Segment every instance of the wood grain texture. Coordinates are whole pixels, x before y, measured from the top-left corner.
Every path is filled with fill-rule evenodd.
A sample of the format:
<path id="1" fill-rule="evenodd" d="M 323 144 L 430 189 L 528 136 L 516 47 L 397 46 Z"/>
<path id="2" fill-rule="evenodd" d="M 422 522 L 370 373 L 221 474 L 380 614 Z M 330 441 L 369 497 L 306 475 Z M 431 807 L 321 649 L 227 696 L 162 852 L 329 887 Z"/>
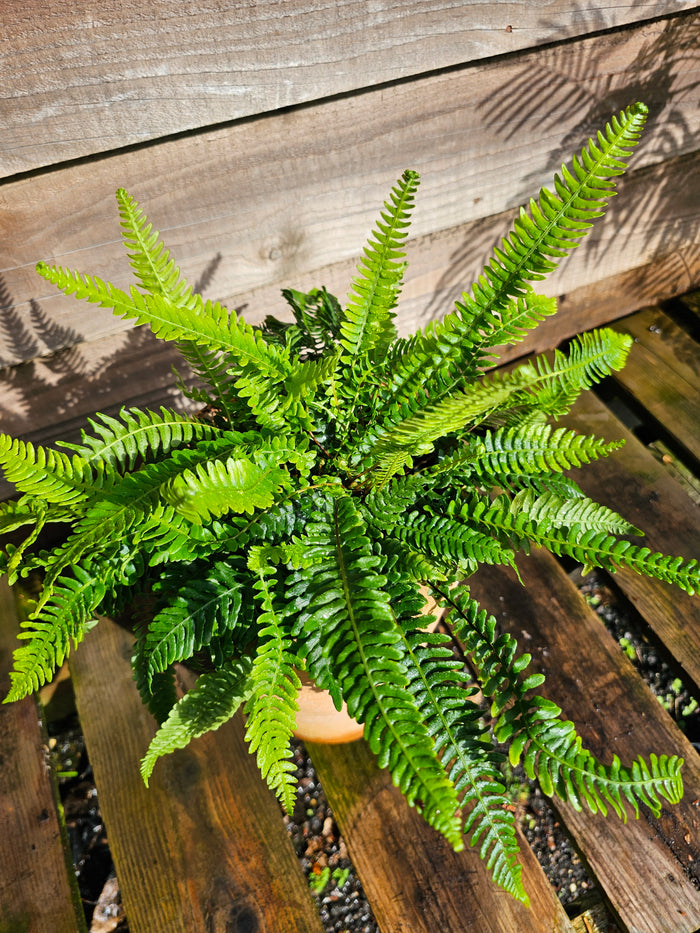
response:
<path id="1" fill-rule="evenodd" d="M 591 393 L 586 393 L 562 422 L 584 434 L 595 434 L 609 440 L 625 438 L 625 446 L 606 459 L 588 465 L 574 476 L 586 494 L 614 509 L 646 533 L 634 542 L 662 553 L 697 559 L 700 554 L 700 507 L 693 502 L 646 447 L 609 412 Z M 628 570 L 619 570 L 613 578 L 641 613 L 689 677 L 700 687 L 700 601 L 667 584 L 658 583 Z"/>
<path id="2" fill-rule="evenodd" d="M 586 746 L 607 763 L 614 752 L 628 765 L 640 754 L 648 758 L 651 752 L 681 755 L 685 760 L 684 774 L 685 796 L 678 805 L 665 807 L 658 821 L 643 807 L 640 820 L 631 819 L 625 824 L 614 815 L 604 819 L 555 801 L 563 821 L 626 929 L 634 933 L 696 933 L 700 922 L 700 758 L 634 670 L 630 662 L 550 554 L 540 553 L 518 562 L 525 588 L 512 573 L 501 568 L 484 568 L 469 581 L 471 592 L 487 611 L 494 614 L 503 628 L 518 637 L 522 649 L 533 655 L 533 669 L 545 673 L 547 680 L 539 691 L 562 707 L 564 717 L 574 720 Z"/>
<path id="3" fill-rule="evenodd" d="M 636 268 L 693 240 L 688 225 L 697 222 L 697 187 L 687 190 L 688 173 L 697 170 L 697 132 L 700 127 L 700 66 L 691 52 L 700 40 L 700 16 L 689 15 L 542 50 L 368 92 L 148 146 L 9 183 L 0 188 L 0 260 L 5 292 L 21 321 L 28 321 L 37 305 L 48 323 L 31 344 L 23 345 L 11 324 L 0 348 L 0 357 L 7 365 L 125 328 L 107 312 L 76 304 L 38 279 L 33 269 L 38 258 L 95 273 L 122 286 L 130 279 L 119 238 L 113 190 L 124 185 L 143 205 L 193 283 L 205 275 L 211 283 L 207 294 L 238 304 L 257 288 L 296 284 L 309 273 L 357 256 L 386 194 L 403 167 L 412 166 L 424 174 L 412 233 L 420 238 L 511 211 L 535 192 L 610 114 L 639 96 L 646 100 L 654 112 L 649 132 L 634 159 L 635 172 L 643 171 L 636 198 L 617 198 L 615 218 L 602 224 L 598 252 L 582 252 L 566 265 L 557 293 Z M 664 213 L 676 227 L 667 228 L 670 244 L 660 239 L 655 223 Z M 479 244 L 487 255 L 494 241 L 487 221 L 488 242 Z M 677 166 L 687 171 L 680 188 L 673 172 Z M 446 257 L 451 268 L 466 262 L 459 257 Z"/>
<path id="4" fill-rule="evenodd" d="M 86 638 L 71 661 L 78 710 L 100 795 L 100 801 L 131 933 L 217 933 L 229 930 L 274 933 L 322 933 L 319 915 L 285 830 L 278 805 L 264 785 L 243 740 L 242 723 L 237 719 L 158 763 L 148 790 L 142 783 L 138 766 L 156 726 L 142 704 L 132 679 L 129 661 L 134 637 L 109 620 L 104 620 Z"/>
<path id="5" fill-rule="evenodd" d="M 0 60 L 0 84 L 5 86 L 0 105 L 0 127 L 3 136 L 0 177 L 180 132 L 258 114 L 439 69 L 693 8 L 696 4 L 682 0 L 659 3 L 648 0 L 629 0 L 612 5 L 601 0 L 555 0 L 544 5 L 487 0 L 379 0 L 370 4 L 358 0 L 312 3 L 307 0 L 261 0 L 245 3 L 217 0 L 190 8 L 171 0 L 154 0 L 146 5 L 133 0 L 81 0 L 67 9 L 60 0 L 4 0 L 2 11 L 4 40 Z"/>
<path id="6" fill-rule="evenodd" d="M 306 745 L 382 933 L 487 933 L 573 933 L 572 926 L 529 847 L 522 839 L 523 882 L 532 902 L 529 910 L 494 885 L 476 850 L 468 847 L 458 854 L 408 806 L 386 771 L 381 771 L 364 740 L 346 745 Z"/>
<path id="7" fill-rule="evenodd" d="M 42 732 L 36 700 L 30 696 L 16 703 L 0 706 L 0 931 L 11 933 L 79 933 L 86 930 L 82 907 L 70 861 L 67 836 L 60 824 L 57 812 L 57 801 L 47 761 L 48 749 Z M 6 580 L 0 581 L 0 697 L 5 698 L 10 685 L 9 672 L 12 666 L 12 654 L 18 643 L 16 638 L 19 627 L 13 597 Z"/>
<path id="8" fill-rule="evenodd" d="M 634 347 L 624 369 L 615 377 L 617 382 L 648 412 L 659 422 L 680 447 L 700 462 L 700 347 L 685 331 L 658 308 L 648 308 L 617 322 L 615 329 L 629 334 L 634 340 Z"/>
<path id="9" fill-rule="evenodd" d="M 0 369 L 0 430 L 36 443 L 50 444 L 59 439 L 76 440 L 86 417 L 98 410 L 113 414 L 123 405 L 157 407 L 161 404 L 180 407 L 183 400 L 175 385 L 172 366 L 184 367 L 176 351 L 141 327 L 81 341 L 79 332 L 60 323 L 66 311 L 53 320 L 37 301 L 22 310 L 7 289 L 0 289 L 0 337 L 8 354 L 31 358 L 26 364 Z M 526 353 L 542 351 L 581 331 L 608 323 L 653 300 L 683 293 L 700 279 L 700 249 L 694 239 L 700 217 L 700 203 L 680 193 L 672 204 L 663 199 L 626 224 L 625 206 L 644 203 L 644 194 L 679 185 L 693 167 L 700 172 L 700 157 L 691 156 L 632 175 L 595 238 L 582 247 L 574 261 L 544 285 L 551 295 L 563 288 L 559 314 L 547 320 L 519 344 L 502 349 L 503 362 Z M 405 334 L 448 312 L 483 263 L 497 237 L 509 228 L 514 214 L 509 213 L 414 239 L 409 246 L 409 271 L 400 303 L 400 327 Z M 347 259 L 320 270 L 304 273 L 293 284 L 305 290 L 322 283 L 340 296 L 345 296 L 354 271 L 355 259 Z M 287 315 L 277 284 L 256 289 L 243 296 L 246 317 L 258 319 L 266 313 Z M 617 223 L 634 232 L 634 241 L 625 238 L 619 251 L 614 248 Z M 113 321 L 108 311 L 89 309 L 85 321 L 93 327 L 98 319 Z M 646 265 L 625 270 L 630 257 L 640 253 L 650 258 Z M 572 277 L 579 261 L 591 281 L 568 289 L 581 276 Z M 7 497 L 12 488 L 0 480 L 0 499 Z M 623 269 L 596 282 L 593 277 L 614 269 Z M 83 308 L 76 301 L 74 311 L 83 315 Z M 57 348 L 47 356 L 41 348 Z"/>

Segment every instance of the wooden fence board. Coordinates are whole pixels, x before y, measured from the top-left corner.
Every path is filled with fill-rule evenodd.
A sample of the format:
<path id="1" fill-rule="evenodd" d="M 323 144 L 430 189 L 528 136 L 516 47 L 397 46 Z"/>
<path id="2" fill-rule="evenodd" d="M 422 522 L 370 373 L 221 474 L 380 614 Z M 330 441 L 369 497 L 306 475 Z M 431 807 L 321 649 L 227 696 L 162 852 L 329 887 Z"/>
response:
<path id="1" fill-rule="evenodd" d="M 511 210 L 538 189 L 595 127 L 634 97 L 644 97 L 653 109 L 650 131 L 634 162 L 635 170 L 694 156 L 700 124 L 698 63 L 691 53 L 700 37 L 700 16 L 691 15 L 522 55 L 372 91 L 148 146 L 10 182 L 0 189 L 1 224 L 0 261 L 6 293 L 19 315 L 29 318 L 33 299 L 52 326 L 38 333 L 35 345 L 17 346 L 4 334 L 0 359 L 10 364 L 86 339 L 94 339 L 127 326 L 92 308 L 80 308 L 36 278 L 33 267 L 38 258 L 90 271 L 121 285 L 128 281 L 113 201 L 114 188 L 125 185 L 141 202 L 193 282 L 215 266 L 212 295 L 236 301 L 258 287 L 292 283 L 313 270 L 356 256 L 394 179 L 406 165 L 420 169 L 424 177 L 413 233 L 423 237 Z M 657 252 L 668 253 L 651 222 L 664 208 L 679 228 L 674 249 L 688 244 L 687 226 L 697 208 L 697 192 L 675 184 L 663 167 L 654 187 L 645 187 L 637 200 L 618 198 L 625 206 L 601 236 L 618 247 L 596 253 L 592 267 L 577 258 L 567 268 L 566 290 L 645 264 Z M 697 163 L 683 163 L 687 172 Z"/>
<path id="2" fill-rule="evenodd" d="M 443 933 L 536 933 L 573 933 L 573 928 L 527 843 L 522 845 L 523 880 L 531 900 L 529 909 L 494 885 L 475 849 L 468 848 L 458 854 L 408 806 L 386 772 L 379 769 L 366 743 L 362 740 L 348 745 L 307 745 L 324 790 L 381 930 L 386 932 Z"/>
<path id="3" fill-rule="evenodd" d="M 679 805 L 665 807 L 658 821 L 643 807 L 640 819 L 622 823 L 614 814 L 605 819 L 554 801 L 568 829 L 627 930 L 637 933 L 695 933 L 700 925 L 700 823 L 700 758 L 641 680 L 628 659 L 553 558 L 541 552 L 519 563 L 525 589 L 510 570 L 483 567 L 469 582 L 471 591 L 485 609 L 496 616 L 503 628 L 518 637 L 522 648 L 533 655 L 533 667 L 548 677 L 540 691 L 563 708 L 564 717 L 574 719 L 586 746 L 609 763 L 613 751 L 628 765 L 640 754 L 647 756 L 652 752 L 682 755 L 685 759 L 684 775 L 685 795 Z"/>
<path id="4" fill-rule="evenodd" d="M 48 752 L 40 724 L 36 700 L 30 696 L 16 703 L 0 706 L 0 931 L 11 933 L 79 933 L 86 930 L 84 918 L 70 857 L 65 829 L 60 824 L 57 811 L 57 801 L 47 761 Z M 5 698 L 10 685 L 9 673 L 19 630 L 13 596 L 5 578 L 0 583 L 0 697 Z"/>
<path id="5" fill-rule="evenodd" d="M 586 494 L 608 505 L 645 532 L 645 536 L 634 541 L 655 551 L 697 559 L 700 554 L 700 506 L 692 501 L 647 448 L 609 412 L 593 393 L 586 393 L 562 422 L 584 434 L 594 433 L 607 439 L 625 438 L 625 446 L 606 459 L 588 465 L 575 477 Z M 669 585 L 659 584 L 628 570 L 619 570 L 614 579 L 626 595 L 635 605 L 687 674 L 700 686 L 700 601 Z"/>
<path id="6" fill-rule="evenodd" d="M 70 346 L 80 335 L 62 326 L 63 311 L 54 322 L 36 302 L 28 310 L 15 304 L 9 290 L 0 295 L 0 334 L 14 351 L 35 359 L 24 365 L 0 369 L 0 430 L 36 443 L 49 444 L 59 439 L 77 439 L 85 418 L 97 410 L 113 413 L 123 405 L 158 406 L 163 403 L 180 407 L 182 400 L 175 386 L 172 366 L 184 367 L 175 348 L 153 338 L 145 328 L 113 333 Z M 604 324 L 659 296 L 668 297 L 693 285 L 688 275 L 700 280 L 700 251 L 694 243 L 700 215 L 700 203 L 683 194 L 672 208 L 662 200 L 644 218 L 637 216 L 632 226 L 638 239 L 616 252 L 614 245 L 619 216 L 614 212 L 628 201 L 636 205 L 665 181 L 682 191 L 681 183 L 693 169 L 700 172 L 700 155 L 640 173 L 633 173 L 596 236 L 562 272 L 543 285 L 551 295 L 564 288 L 559 314 L 543 323 L 521 343 L 503 350 L 503 362 L 527 352 L 539 352 L 582 330 Z M 448 312 L 487 256 L 494 241 L 512 224 L 512 212 L 412 240 L 408 249 L 409 266 L 407 282 L 400 300 L 400 327 L 405 334 Z M 323 283 L 342 298 L 346 293 L 356 264 L 352 258 L 287 282 L 304 290 Z M 266 313 L 287 314 L 276 283 L 243 295 L 246 316 L 258 321 Z M 568 291 L 573 267 L 581 261 L 584 275 L 624 266 L 631 251 L 647 253 L 650 263 Z M 105 310 L 84 307 L 74 301 L 75 311 L 94 327 L 98 318 L 121 325 Z M 39 356 L 44 343 L 56 348 L 68 344 L 47 357 Z M 11 487 L 0 480 L 0 499 L 7 497 Z M 648 236 L 647 248 L 639 244 Z"/>
<path id="7" fill-rule="evenodd" d="M 617 322 L 614 329 L 630 334 L 634 339 L 634 348 L 625 367 L 615 378 L 640 405 L 656 419 L 679 445 L 700 461 L 700 356 L 697 343 L 679 326 L 658 308 L 648 308 Z"/>
<path id="8" fill-rule="evenodd" d="M 0 293 L 0 335 L 26 355 L 41 354 L 41 343 L 69 347 L 23 365 L 0 369 L 0 430 L 36 443 L 50 444 L 59 439 L 76 440 L 87 416 L 98 410 L 114 414 L 123 404 L 156 408 L 161 404 L 182 407 L 182 398 L 176 387 L 172 367 L 184 368 L 176 349 L 154 338 L 143 328 L 114 333 L 70 347 L 78 335 L 62 329 L 61 316 L 55 324 L 36 302 L 29 310 L 16 307 L 9 292 Z M 632 225 L 637 237 L 649 236 L 647 264 L 568 291 L 560 299 L 560 313 L 544 323 L 519 344 L 503 349 L 503 362 L 527 352 L 541 352 L 580 331 L 602 325 L 657 297 L 669 297 L 693 285 L 689 275 L 700 281 L 700 251 L 694 241 L 700 214 L 700 203 L 679 194 L 678 216 L 663 202 Z M 508 229 L 514 216 L 510 213 L 414 240 L 409 245 L 409 271 L 400 306 L 402 332 L 406 333 L 449 311 L 469 281 L 473 280 L 497 236 Z M 613 212 L 626 201 L 618 197 L 597 238 L 579 251 L 585 271 L 603 264 L 610 270 L 614 261 L 625 264 L 629 249 L 614 250 L 618 216 Z M 658 167 L 629 176 L 625 192 L 633 204 L 664 181 L 681 184 L 693 167 L 700 171 L 700 156 L 675 160 L 662 170 Z M 353 275 L 355 262 L 350 258 L 319 271 L 306 273 L 289 283 L 305 290 L 322 283 L 343 298 Z M 286 314 L 277 283 L 244 295 L 245 315 L 258 320 L 266 313 Z M 543 290 L 553 294 L 569 285 L 572 265 L 546 282 Z M 113 320 L 106 310 L 89 309 L 92 326 L 98 318 Z M 0 479 L 0 501 L 12 492 L 9 484 Z M 685 238 L 685 247 L 680 247 L 677 237 Z"/>
<path id="9" fill-rule="evenodd" d="M 278 933 L 322 933 L 318 912 L 285 829 L 278 805 L 264 785 L 244 744 L 242 723 L 238 718 L 157 764 L 148 790 L 142 783 L 138 765 L 155 730 L 155 723 L 142 705 L 131 675 L 129 660 L 134 637 L 106 618 L 91 632 L 70 661 L 77 705 L 99 792 L 100 803 L 132 933 L 200 933 L 204 930 L 273 930 Z"/>
<path id="10" fill-rule="evenodd" d="M 172 0 L 153 0 L 146 7 L 135 0 L 85 0 L 73 5 L 69 16 L 61 2 L 5 0 L 2 10 L 4 40 L 0 62 L 0 81 L 5 87 L 0 104 L 0 126 L 3 138 L 0 175 L 4 176 L 170 134 L 245 117 L 438 69 L 615 27 L 692 8 L 697 4 L 681 0 L 659 4 L 650 0 L 628 0 L 612 5 L 599 0 L 577 3 L 555 0 L 542 7 L 522 3 L 516 8 L 506 0 L 441 0 L 408 0 L 399 4 L 386 0 L 368 4 L 359 0 L 320 4 L 302 0 L 267 0 L 247 4 L 220 2 L 187 9 Z"/>

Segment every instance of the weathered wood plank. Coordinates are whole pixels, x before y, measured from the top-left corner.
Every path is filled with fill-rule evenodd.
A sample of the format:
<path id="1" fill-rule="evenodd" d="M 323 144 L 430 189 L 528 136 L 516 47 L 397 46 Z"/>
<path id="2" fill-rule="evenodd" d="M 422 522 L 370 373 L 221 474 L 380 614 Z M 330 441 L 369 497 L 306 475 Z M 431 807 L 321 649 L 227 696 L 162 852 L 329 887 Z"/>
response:
<path id="1" fill-rule="evenodd" d="M 680 445 L 700 461 L 700 348 L 685 331 L 658 308 L 651 307 L 636 313 L 617 322 L 614 329 L 630 334 L 636 343 L 626 366 L 615 378 L 669 433 Z"/>
<path id="2" fill-rule="evenodd" d="M 48 751 L 40 724 L 36 701 L 32 696 L 16 703 L 0 706 L 0 930 L 10 933 L 75 933 L 87 930 L 70 857 L 67 835 L 58 818 L 57 799 L 47 764 Z M 13 596 L 4 578 L 0 583 L 0 694 L 4 699 L 10 686 L 9 672 L 12 666 L 12 653 L 17 646 L 16 636 L 19 629 Z"/>
<path id="3" fill-rule="evenodd" d="M 379 769 L 366 743 L 362 740 L 348 745 L 306 744 L 381 931 L 387 932 L 433 933 L 438 930 L 448 933 L 492 933 L 496 929 L 501 933 L 573 933 L 573 929 L 527 843 L 523 842 L 521 856 L 524 883 L 531 900 L 531 908 L 527 908 L 494 885 L 475 849 L 468 848 L 458 854 L 408 806 L 386 772 Z"/>
<path id="4" fill-rule="evenodd" d="M 127 326 L 105 312 L 77 305 L 36 278 L 33 267 L 39 258 L 93 272 L 122 285 L 130 278 L 118 235 L 113 191 L 125 185 L 143 204 L 193 282 L 215 265 L 211 294 L 237 303 L 255 288 L 294 283 L 313 270 L 357 256 L 389 187 L 405 165 L 417 168 L 424 176 L 413 233 L 424 237 L 513 209 L 538 188 L 607 116 L 631 101 L 630 80 L 654 110 L 649 132 L 633 163 L 636 171 L 649 166 L 636 197 L 619 198 L 614 219 L 602 226 L 597 252 L 591 244 L 569 263 L 557 294 L 633 268 L 692 241 L 691 224 L 697 224 L 697 188 L 687 190 L 700 126 L 698 63 L 690 54 L 700 36 L 700 17 L 689 15 L 630 29 L 622 35 L 605 35 L 452 72 L 436 74 L 357 96 L 335 99 L 275 116 L 259 118 L 17 180 L 0 188 L 0 262 L 7 294 L 21 318 L 29 319 L 33 299 L 53 327 L 37 331 L 34 343 L 16 346 L 10 333 L 0 346 L 0 359 L 10 364 L 86 339 L 94 339 Z M 684 184 L 679 187 L 662 166 L 654 176 L 652 166 L 686 157 Z M 654 224 L 664 211 L 678 226 L 668 234 L 673 246 L 662 243 Z M 446 254 L 451 269 L 465 262 L 464 256 Z M 580 74 L 587 74 L 586 91 L 581 90 Z"/>
<path id="5" fill-rule="evenodd" d="M 609 440 L 625 438 L 625 446 L 608 458 L 588 465 L 575 476 L 586 494 L 613 508 L 646 533 L 636 542 L 659 552 L 697 558 L 700 553 L 700 506 L 691 500 L 648 449 L 626 428 L 622 425 L 592 393 L 585 393 L 562 422 L 582 433 L 599 435 Z M 687 674 L 700 686 L 700 600 L 666 584 L 661 584 L 627 570 L 619 570 L 614 580 L 639 610 Z"/>
<path id="6" fill-rule="evenodd" d="M 493 56 L 693 8 L 687 0 L 660 5 L 652 0 L 629 0 L 613 5 L 597 0 L 580 3 L 558 0 L 541 7 L 498 0 L 381 2 L 312 3 L 307 0 L 271 0 L 242 4 L 217 3 L 188 10 L 173 0 L 153 0 L 146 8 L 135 0 L 83 0 L 69 17 L 62 3 L 5 1 L 2 12 L 5 40 L 0 58 L 0 82 L 5 85 L 0 113 L 3 142 L 0 172 L 3 176 L 208 125 L 228 121 Z"/>
<path id="7" fill-rule="evenodd" d="M 485 609 L 496 616 L 503 628 L 517 636 L 523 648 L 533 655 L 533 666 L 548 677 L 540 691 L 563 708 L 564 717 L 574 719 L 587 747 L 607 762 L 614 751 L 628 765 L 640 754 L 661 753 L 678 754 L 685 758 L 684 778 L 686 791 L 680 805 L 665 807 L 658 821 L 643 807 L 640 820 L 624 824 L 613 815 L 606 819 L 587 813 L 577 813 L 571 806 L 554 802 L 566 826 L 627 930 L 637 933 L 696 933 L 700 922 L 700 844 L 698 804 L 700 797 L 700 758 L 633 669 L 630 662 L 550 554 L 539 553 L 519 563 L 525 589 L 512 573 L 501 568 L 485 568 L 469 581 L 471 591 Z"/>
<path id="8" fill-rule="evenodd" d="M 0 297 L 0 335 L 12 345 L 12 354 L 37 355 L 46 343 L 53 347 L 70 346 L 28 364 L 0 369 L 0 430 L 43 445 L 59 439 L 76 439 L 86 417 L 98 409 L 112 414 L 123 405 L 181 405 L 171 368 L 182 364 L 175 349 L 157 341 L 144 328 L 111 334 L 70 347 L 80 336 L 61 324 L 65 311 L 54 322 L 36 302 L 28 311 L 18 308 L 7 290 Z M 685 194 L 674 207 L 661 200 L 644 225 L 638 216 L 632 225 L 642 244 L 647 236 L 648 266 L 623 271 L 599 281 L 577 287 L 560 298 L 560 313 L 544 323 L 519 344 L 504 349 L 503 362 L 526 352 L 539 352 L 580 331 L 607 323 L 659 297 L 670 297 L 692 287 L 691 275 L 700 281 L 700 252 L 694 244 L 700 208 Z M 400 303 L 402 331 L 408 332 L 449 311 L 469 281 L 473 280 L 493 244 L 512 222 L 512 212 L 413 240 L 409 246 L 409 275 Z M 604 257 L 608 269 L 627 262 L 628 249 L 614 250 L 614 234 L 619 218 L 613 211 L 627 202 L 637 205 L 645 193 L 666 183 L 680 190 L 690 168 L 685 159 L 629 177 L 623 197 L 617 198 L 597 241 L 581 248 L 584 270 Z M 343 297 L 354 272 L 353 258 L 291 280 L 295 287 L 306 289 L 321 284 Z M 243 295 L 246 316 L 256 320 L 268 313 L 287 314 L 276 283 Z M 572 265 L 544 285 L 551 295 L 569 287 Z M 112 318 L 106 310 L 85 310 L 75 302 L 76 312 L 88 314 L 90 322 Z M 0 482 L 0 498 L 6 497 L 11 487 Z M 686 238 L 686 249 L 679 248 L 678 235 Z"/>
<path id="9" fill-rule="evenodd" d="M 318 913 L 285 830 L 279 808 L 258 775 L 254 760 L 244 747 L 242 723 L 236 719 L 158 764 L 148 790 L 139 775 L 139 764 L 156 726 L 143 707 L 131 677 L 129 660 L 133 637 L 110 620 L 102 620 L 70 661 L 78 709 L 98 787 L 100 803 L 132 933 L 151 933 L 157 929 L 174 933 L 199 933 L 203 930 L 245 929 L 289 933 L 319 933 L 322 929 Z"/>

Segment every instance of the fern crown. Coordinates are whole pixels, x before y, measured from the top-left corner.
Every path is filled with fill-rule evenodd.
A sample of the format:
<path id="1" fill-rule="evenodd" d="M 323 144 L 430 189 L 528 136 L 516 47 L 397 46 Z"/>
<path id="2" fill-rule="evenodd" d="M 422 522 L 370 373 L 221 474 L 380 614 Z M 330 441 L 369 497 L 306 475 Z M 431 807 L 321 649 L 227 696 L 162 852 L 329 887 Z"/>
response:
<path id="1" fill-rule="evenodd" d="M 698 587 L 698 562 L 651 553 L 627 539 L 639 531 L 610 509 L 587 498 L 568 472 L 614 452 L 619 445 L 553 425 L 583 391 L 624 365 L 631 340 L 606 328 L 583 335 L 562 350 L 524 362 L 505 374 L 491 368 L 499 346 L 518 342 L 555 309 L 555 301 L 537 295 L 531 287 L 576 246 L 606 205 L 644 126 L 646 107 L 637 103 L 613 118 L 521 213 L 478 279 L 443 321 L 399 339 L 394 319 L 405 268 L 404 248 L 420 177 L 404 171 L 385 203 L 343 304 L 321 287 L 306 294 L 287 288 L 288 320 L 268 317 L 259 327 L 191 290 L 136 201 L 124 189 L 116 192 L 124 240 L 136 283 L 127 292 L 93 276 L 39 263 L 38 272 L 52 284 L 176 343 L 197 381 L 190 393 L 201 414 L 130 409 L 94 416 L 80 441 L 52 451 L 0 435 L 0 464 L 21 495 L 0 510 L 0 527 L 16 536 L 2 554 L 2 568 L 13 581 L 38 569 L 44 585 L 23 628 L 8 700 L 18 699 L 46 682 L 98 618 L 142 597 L 151 611 L 135 628 L 134 675 L 142 697 L 162 724 L 141 766 L 146 782 L 160 757 L 244 711 L 247 740 L 268 783 L 288 809 L 296 791 L 288 741 L 294 728 L 301 669 L 363 725 L 367 741 L 407 798 L 457 848 L 477 844 L 498 885 L 525 902 L 516 837 L 497 756 L 472 680 L 487 698 L 497 737 L 544 787 L 579 806 L 623 816 L 643 803 L 655 812 L 681 796 L 680 760 L 663 756 L 627 766 L 597 762 L 557 707 L 536 692 L 543 678 L 527 672 L 529 660 L 457 584 L 484 563 L 512 565 L 533 545 L 612 571 L 622 566 L 693 591 Z M 455 660 L 447 635 L 423 632 L 425 588 L 447 609 L 472 671 Z M 195 688 L 177 701 L 172 671 L 182 661 L 201 672 Z M 70 528 L 60 544 L 45 551 L 36 543 L 45 524 L 57 522 Z"/>

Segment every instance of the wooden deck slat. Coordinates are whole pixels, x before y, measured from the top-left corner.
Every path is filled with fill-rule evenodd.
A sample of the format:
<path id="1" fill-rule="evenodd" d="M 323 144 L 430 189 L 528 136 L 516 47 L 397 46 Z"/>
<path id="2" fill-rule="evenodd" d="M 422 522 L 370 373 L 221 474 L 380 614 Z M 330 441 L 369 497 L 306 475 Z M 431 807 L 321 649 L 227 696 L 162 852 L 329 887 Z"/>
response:
<path id="1" fill-rule="evenodd" d="M 519 563 L 525 589 L 510 570 L 483 567 L 469 582 L 472 593 L 485 609 L 496 616 L 504 629 L 518 636 L 521 648 L 533 654 L 533 667 L 548 676 L 540 691 L 561 706 L 565 717 L 575 721 L 586 745 L 606 762 L 615 753 L 628 765 L 640 754 L 661 753 L 684 756 L 685 796 L 679 805 L 666 807 L 658 821 L 643 807 L 641 819 L 624 824 L 613 815 L 605 819 L 554 801 L 566 826 L 629 933 L 695 933 L 700 925 L 700 758 L 638 676 L 630 662 L 550 554 L 539 553 Z"/>
<path id="2" fill-rule="evenodd" d="M 700 554 L 700 509 L 639 440 L 612 415 L 593 393 L 585 393 L 563 422 L 584 434 L 594 433 L 609 440 L 623 438 L 627 441 L 623 448 L 573 474 L 586 494 L 618 511 L 628 520 L 645 531 L 644 538 L 631 538 L 632 542 L 663 553 L 697 559 Z M 700 686 L 700 601 L 669 585 L 661 584 L 628 570 L 621 570 L 614 576 L 616 581 L 689 676 Z"/>
<path id="3" fill-rule="evenodd" d="M 614 377 L 670 434 L 678 443 L 700 462 L 700 351 L 697 343 L 679 326 L 660 309 L 651 306 L 616 322 L 615 329 L 630 334 L 636 341 L 625 368 Z"/>
<path id="4" fill-rule="evenodd" d="M 48 752 L 40 725 L 37 704 L 32 696 L 19 702 L 0 706 L 0 931 L 11 933 L 80 933 L 86 929 L 80 898 L 71 865 L 66 834 L 59 821 L 54 791 L 47 761 Z M 19 630 L 13 597 L 5 579 L 0 582 L 0 697 L 5 698 L 10 685 L 9 674 L 12 664 L 12 654 L 17 645 L 16 635 Z"/>
<path id="5" fill-rule="evenodd" d="M 236 719 L 158 764 L 148 790 L 139 776 L 139 764 L 156 726 L 145 710 L 131 677 L 129 660 L 133 636 L 109 620 L 103 620 L 88 636 L 71 660 L 77 705 L 97 783 L 99 798 L 131 933 L 199 933 L 203 931 L 250 930 L 280 933 L 322 933 L 318 912 L 282 822 L 280 809 L 258 775 L 255 763 L 245 748 L 241 721 Z"/>
<path id="6" fill-rule="evenodd" d="M 346 745 L 306 744 L 382 933 L 436 933 L 566 933 L 573 933 L 572 926 L 527 843 L 522 844 L 523 880 L 532 902 L 529 910 L 493 884 L 476 850 L 468 847 L 458 854 L 408 806 L 386 771 L 380 770 L 364 740 Z"/>

